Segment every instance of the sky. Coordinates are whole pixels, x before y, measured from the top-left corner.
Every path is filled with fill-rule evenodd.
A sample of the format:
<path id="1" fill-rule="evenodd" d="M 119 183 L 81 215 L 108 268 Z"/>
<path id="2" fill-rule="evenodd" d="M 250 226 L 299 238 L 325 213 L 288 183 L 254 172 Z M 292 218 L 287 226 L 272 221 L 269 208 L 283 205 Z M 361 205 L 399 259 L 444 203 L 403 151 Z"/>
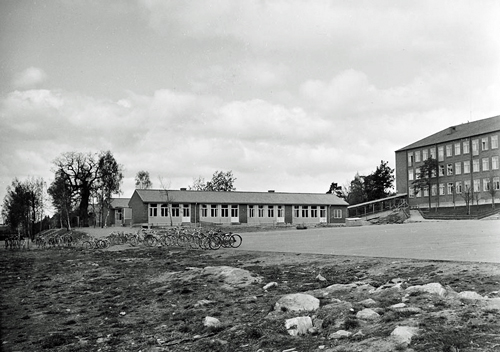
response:
<path id="1" fill-rule="evenodd" d="M 314 192 L 325 193 L 333 181 L 346 186 L 356 174 L 369 175 L 384 160 L 394 169 L 396 150 L 450 126 L 500 115 L 500 1 L 424 1 L 374 0 L 349 1 L 247 0 L 172 1 L 166 0 L 0 0 L 0 201 L 14 179 L 43 178 L 49 186 L 54 177 L 54 159 L 67 152 L 95 153 L 110 150 L 124 171 L 121 197 L 130 198 L 135 188 L 135 175 L 142 170 L 149 172 L 154 188 L 178 189 L 192 185 L 195 178 L 210 180 L 214 171 L 232 171 L 236 179 L 234 185 L 238 191 Z"/>

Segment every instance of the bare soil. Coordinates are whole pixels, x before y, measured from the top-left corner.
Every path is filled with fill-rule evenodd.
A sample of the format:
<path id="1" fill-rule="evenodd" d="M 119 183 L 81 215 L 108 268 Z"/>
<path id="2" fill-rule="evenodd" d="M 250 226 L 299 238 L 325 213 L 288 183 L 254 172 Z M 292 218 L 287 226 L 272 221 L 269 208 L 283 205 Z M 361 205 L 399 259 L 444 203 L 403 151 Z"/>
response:
<path id="1" fill-rule="evenodd" d="M 359 302 L 367 297 L 357 292 L 341 292 L 335 296 L 320 299 L 322 308 L 335 302 L 347 302 L 349 310 L 334 313 L 321 308 L 317 312 L 277 312 L 270 314 L 279 298 L 284 295 L 324 288 L 334 284 L 346 284 L 362 281 L 374 287 L 381 287 L 395 281 L 402 282 L 404 287 L 439 282 L 450 292 L 474 291 L 485 297 L 498 297 L 500 286 L 500 265 L 492 264 L 411 260 L 282 253 L 253 252 L 230 249 L 214 251 L 188 250 L 177 248 L 151 248 L 122 245 L 103 250 L 86 251 L 78 248 L 51 249 L 22 251 L 0 251 L 1 303 L 1 350 L 6 351 L 318 351 L 386 351 L 390 350 L 463 352 L 470 351 L 500 351 L 500 311 L 492 309 L 484 309 L 479 302 L 459 302 L 434 295 L 413 294 L 408 297 L 408 303 L 421 309 L 419 314 L 392 311 L 389 306 L 401 302 L 401 293 L 388 290 L 376 297 L 380 321 L 368 323 L 357 318 L 355 314 L 363 308 Z M 411 323 L 422 331 L 406 346 L 383 345 L 380 341 L 385 341 L 396 326 Z M 284 325 L 286 318 L 308 315 L 320 324 L 317 330 L 302 336 L 290 336 Z M 203 268 L 223 266 L 248 270 L 256 280 L 249 284 L 227 281 L 224 277 L 210 274 Z M 340 329 L 352 332 L 353 336 L 342 339 L 331 338 L 331 334 Z M 204 326 L 205 317 L 216 317 L 222 324 L 214 327 Z M 263 286 L 275 281 L 276 285 L 264 291 Z M 318 273 L 327 280 L 318 280 Z"/>

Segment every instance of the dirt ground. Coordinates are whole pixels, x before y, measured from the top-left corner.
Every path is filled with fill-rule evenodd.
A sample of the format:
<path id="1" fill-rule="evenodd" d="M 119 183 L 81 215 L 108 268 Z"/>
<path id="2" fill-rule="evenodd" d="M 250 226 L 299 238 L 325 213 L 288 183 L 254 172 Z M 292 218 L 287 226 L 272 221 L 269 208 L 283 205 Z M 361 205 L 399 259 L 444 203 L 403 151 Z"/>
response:
<path id="1" fill-rule="evenodd" d="M 500 351 L 500 308 L 486 304 L 500 297 L 500 264 L 470 263 L 283 253 L 254 252 L 228 249 L 210 251 L 164 248 L 132 247 L 126 244 L 103 250 L 84 250 L 80 248 L 34 249 L 27 251 L 0 251 L 1 289 L 1 351 L 286 351 L 490 351 Z M 307 292 L 319 297 L 320 307 L 314 311 L 300 312 L 275 309 L 277 301 L 284 295 Z M 315 327 L 302 335 L 292 337 L 285 327 L 285 320 L 300 316 L 309 316 Z M 393 343 L 390 333 L 399 326 L 411 326 L 419 329 L 409 343 Z M 429 284 L 440 283 L 447 293 L 441 295 L 412 291 L 407 288 Z M 372 308 L 379 316 L 373 320 L 365 320 L 357 314 L 366 308 L 368 297 L 374 301 Z M 237 270 L 248 271 L 250 276 L 241 276 L 235 280 L 226 273 Z M 459 298 L 458 293 L 473 292 L 479 295 L 479 299 Z M 206 326 L 207 317 L 218 319 L 215 326 Z M 331 287 L 342 288 L 328 295 L 321 291 Z M 349 336 L 340 338 L 334 333 L 345 330 Z M 405 301 L 406 310 L 393 308 Z M 372 287 L 371 293 L 359 287 Z"/>

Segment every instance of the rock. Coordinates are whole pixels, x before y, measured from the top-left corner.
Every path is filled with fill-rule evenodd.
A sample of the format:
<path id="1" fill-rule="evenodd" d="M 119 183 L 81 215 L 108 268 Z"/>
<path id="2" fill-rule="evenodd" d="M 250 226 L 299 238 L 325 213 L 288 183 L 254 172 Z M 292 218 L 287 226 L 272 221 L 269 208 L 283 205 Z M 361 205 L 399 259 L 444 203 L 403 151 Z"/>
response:
<path id="1" fill-rule="evenodd" d="M 478 292 L 472 291 L 464 291 L 459 293 L 458 292 L 457 298 L 463 301 L 476 301 L 485 299 L 486 298 L 482 296 L 477 293 Z"/>
<path id="2" fill-rule="evenodd" d="M 366 308 L 373 307 L 377 306 L 377 302 L 374 300 L 370 298 L 369 298 L 359 302 L 357 302 Z"/>
<path id="3" fill-rule="evenodd" d="M 369 308 L 366 308 L 362 310 L 358 312 L 357 311 L 356 317 L 359 319 L 363 320 L 374 321 L 380 319 L 380 315 L 376 312 L 373 310 Z"/>
<path id="4" fill-rule="evenodd" d="M 319 273 L 316 277 L 316 281 L 317 280 L 321 282 L 327 281 L 326 278 L 325 278 L 320 274 Z"/>
<path id="5" fill-rule="evenodd" d="M 340 330 L 333 333 L 328 336 L 328 339 L 336 339 L 347 338 L 351 336 L 352 334 L 351 332 L 344 330 Z"/>
<path id="6" fill-rule="evenodd" d="M 220 277 L 224 280 L 225 284 L 234 287 L 240 288 L 248 286 L 254 283 L 259 283 L 262 281 L 262 277 L 256 277 L 252 275 L 252 273 L 247 270 L 232 267 L 228 266 L 219 266 L 217 267 L 206 267 L 201 271 L 201 275 L 212 275 Z"/>
<path id="7" fill-rule="evenodd" d="M 221 324 L 220 320 L 216 318 L 207 316 L 204 319 L 203 324 L 204 326 L 209 327 L 219 327 Z"/>
<path id="8" fill-rule="evenodd" d="M 389 309 L 398 310 L 398 309 L 406 307 L 406 304 L 404 303 L 399 303 L 397 304 L 391 305 L 389 308 Z"/>
<path id="9" fill-rule="evenodd" d="M 436 294 L 442 297 L 446 296 L 447 291 L 446 290 L 440 283 L 430 283 L 425 285 L 421 285 L 411 286 L 406 289 L 406 291 L 410 293 L 415 292 L 423 292 L 427 293 Z"/>
<path id="10" fill-rule="evenodd" d="M 418 334 L 419 330 L 417 327 L 403 326 L 397 326 L 392 332 L 390 336 L 397 343 L 401 345 L 409 345 L 411 341 L 412 337 Z"/>
<path id="11" fill-rule="evenodd" d="M 277 311 L 313 311 L 318 309 L 320 305 L 320 300 L 310 295 L 301 293 L 292 294 L 286 295 L 282 297 L 275 303 L 274 310 Z"/>
<path id="12" fill-rule="evenodd" d="M 487 310 L 493 310 L 500 311 L 500 298 L 488 298 L 490 299 L 486 299 L 485 302 L 484 309 Z"/>
<path id="13" fill-rule="evenodd" d="M 312 328 L 313 328 L 312 321 L 312 319 L 308 316 L 304 316 L 300 317 L 297 317 L 285 320 L 285 327 L 290 335 L 294 336 L 303 335 L 307 334 L 308 330 Z"/>
<path id="14" fill-rule="evenodd" d="M 364 282 L 355 282 L 348 284 L 334 284 L 329 286 L 325 288 L 308 291 L 306 293 L 314 296 L 319 298 L 332 297 L 336 295 L 340 295 L 353 292 L 360 293 L 364 293 L 374 289 L 374 287 Z"/>
<path id="15" fill-rule="evenodd" d="M 278 283 L 276 282 L 271 282 L 267 284 L 263 287 L 264 290 L 268 290 L 270 288 L 278 286 Z"/>
<path id="16" fill-rule="evenodd" d="M 199 300 L 195 305 L 194 303 L 194 307 L 199 307 L 215 303 L 215 301 L 208 300 L 202 299 L 204 300 Z"/>

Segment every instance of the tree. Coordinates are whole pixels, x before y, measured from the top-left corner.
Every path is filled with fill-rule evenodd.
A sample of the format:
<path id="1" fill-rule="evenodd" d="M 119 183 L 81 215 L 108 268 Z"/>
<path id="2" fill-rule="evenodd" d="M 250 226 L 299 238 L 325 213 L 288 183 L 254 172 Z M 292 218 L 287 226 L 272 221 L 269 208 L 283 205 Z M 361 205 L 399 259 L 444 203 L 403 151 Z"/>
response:
<path id="1" fill-rule="evenodd" d="M 141 170 L 136 175 L 135 179 L 135 183 L 136 189 L 150 189 L 152 186 L 152 182 L 150 181 L 150 177 L 149 172 Z"/>
<path id="2" fill-rule="evenodd" d="M 431 208 L 431 191 L 433 180 L 436 178 L 438 166 L 438 161 L 433 158 L 429 158 L 424 161 L 421 167 L 419 172 L 416 176 L 416 179 L 412 182 L 412 186 L 415 194 L 421 191 L 426 190 L 428 191 L 428 205 L 429 211 Z"/>
<path id="3" fill-rule="evenodd" d="M 172 204 L 175 198 L 171 194 L 168 189 L 170 185 L 169 181 L 167 185 L 164 185 L 163 178 L 159 175 L 159 180 L 162 190 L 160 193 L 165 202 L 167 206 L 166 212 L 167 210 L 170 221 L 170 225 L 173 226 L 172 211 Z M 164 215 L 166 214 L 162 214 L 162 216 Z"/>
<path id="4" fill-rule="evenodd" d="M 235 191 L 234 183 L 236 179 L 233 175 L 231 171 L 224 172 L 222 171 L 215 171 L 212 177 L 211 181 L 205 183 L 203 178 L 201 176 L 194 180 L 193 185 L 189 187 L 190 190 L 207 191 Z"/>
<path id="5" fill-rule="evenodd" d="M 343 187 L 334 182 L 332 182 L 329 189 L 326 193 L 329 194 L 333 194 L 342 199 L 346 199 L 347 198 L 346 191 Z"/>
<path id="6" fill-rule="evenodd" d="M 348 189 L 347 200 L 349 204 L 349 205 L 353 205 L 365 202 L 366 200 L 366 194 L 364 186 L 364 177 L 359 175 L 359 173 L 356 173 L 355 177 L 351 182 Z"/>
<path id="7" fill-rule="evenodd" d="M 461 196 L 464 200 L 466 204 L 467 215 L 470 215 L 470 205 L 473 195 L 471 188 L 469 186 L 465 186 L 464 191 L 460 194 Z"/>
<path id="8" fill-rule="evenodd" d="M 379 165 L 374 172 L 369 175 L 364 177 L 364 188 L 366 195 L 366 200 L 369 201 L 380 199 L 387 197 L 391 195 L 391 189 L 393 189 L 394 177 L 394 169 L 389 168 L 387 160 L 385 163 L 382 159 Z"/>
<path id="9" fill-rule="evenodd" d="M 60 172 L 56 172 L 55 178 L 49 187 L 48 192 L 52 199 L 52 203 L 55 209 L 58 211 L 61 224 L 62 228 L 64 225 L 64 221 L 66 221 L 66 228 L 71 231 L 71 225 L 70 216 L 74 203 L 74 197 L 72 193 L 72 189 L 68 179 L 65 174 Z"/>
<path id="10" fill-rule="evenodd" d="M 110 151 L 105 152 L 101 152 L 98 163 L 97 175 L 95 189 L 99 199 L 102 217 L 103 220 L 101 224 L 102 228 L 107 222 L 107 218 L 109 214 L 109 207 L 111 202 L 112 194 L 120 194 L 120 187 L 123 177 L 122 166 L 118 164 Z M 104 216 L 104 212 L 106 212 L 106 216 Z"/>
<path id="11" fill-rule="evenodd" d="M 33 238 L 35 231 L 35 223 L 43 218 L 43 208 L 44 186 L 45 184 L 42 178 L 34 178 L 32 177 L 23 182 L 19 181 L 16 177 L 13 181 L 11 186 L 7 187 L 7 193 L 4 199 L 2 213 L 7 225 L 28 237 Z"/>

